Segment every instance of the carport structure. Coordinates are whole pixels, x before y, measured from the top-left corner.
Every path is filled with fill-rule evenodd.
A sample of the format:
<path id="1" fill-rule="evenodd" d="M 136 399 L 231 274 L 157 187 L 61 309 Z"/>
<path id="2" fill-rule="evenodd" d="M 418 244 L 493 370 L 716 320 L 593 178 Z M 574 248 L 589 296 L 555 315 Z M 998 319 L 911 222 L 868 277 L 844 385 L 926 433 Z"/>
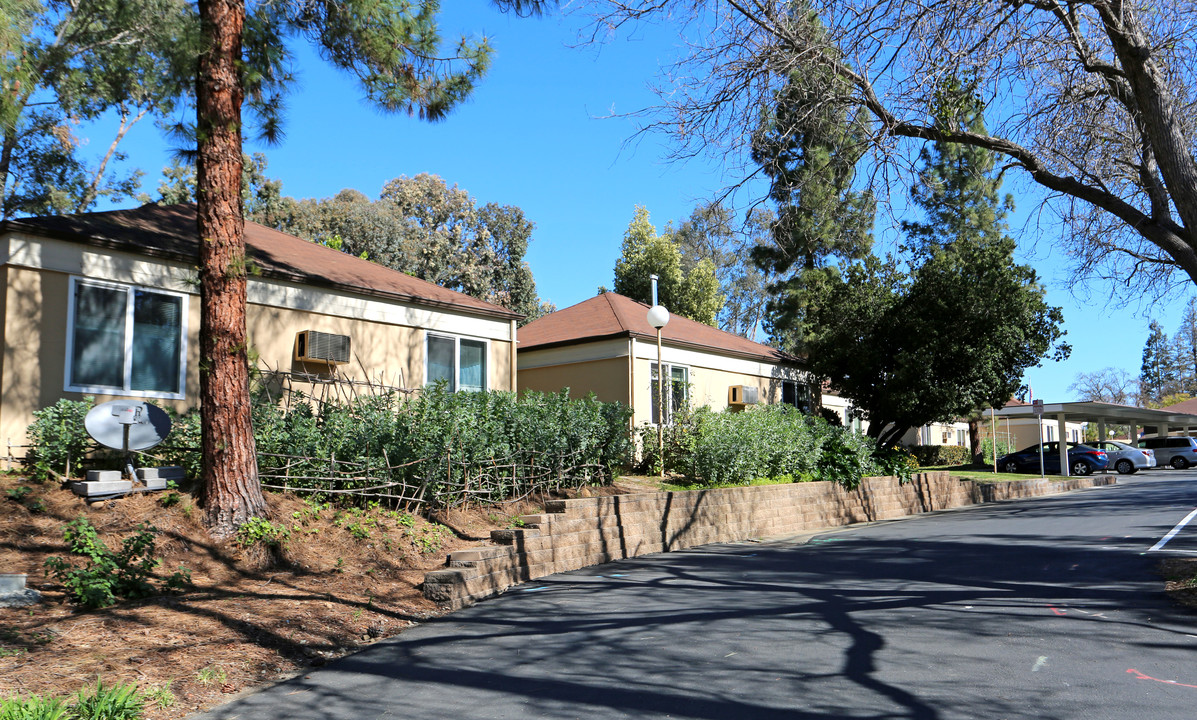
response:
<path id="1" fill-rule="evenodd" d="M 1156 434 L 1164 436 L 1175 430 L 1182 430 L 1186 435 L 1197 428 L 1197 415 L 1163 409 L 1153 409 L 1096 402 L 1070 402 L 1066 403 L 1043 403 L 1041 419 L 1049 422 L 1054 418 L 1058 428 L 1057 437 L 1061 439 L 1059 446 L 1061 469 L 1066 476 L 1070 473 L 1067 455 L 1068 445 L 1063 440 L 1066 436 L 1066 423 L 1096 423 L 1098 427 L 1098 438 L 1107 438 L 1107 425 L 1130 425 L 1130 438 L 1137 437 L 1137 428 L 1153 429 Z M 993 417 L 1002 418 L 1035 419 L 1038 414 L 1034 405 L 1008 406 L 998 411 L 989 410 L 984 414 L 987 422 Z M 1041 430 L 1039 442 L 1043 442 Z"/>

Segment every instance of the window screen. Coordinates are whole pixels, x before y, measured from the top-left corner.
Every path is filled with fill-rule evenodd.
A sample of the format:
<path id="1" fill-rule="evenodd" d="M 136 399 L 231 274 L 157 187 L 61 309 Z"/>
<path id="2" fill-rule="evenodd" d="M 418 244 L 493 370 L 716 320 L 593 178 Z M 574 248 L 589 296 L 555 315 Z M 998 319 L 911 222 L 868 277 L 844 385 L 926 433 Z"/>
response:
<path id="1" fill-rule="evenodd" d="M 454 357 L 456 341 L 452 338 L 428 336 L 428 345 L 427 382 L 431 384 L 441 380 L 446 381 L 450 390 L 454 392 L 457 388 Z"/>
<path id="2" fill-rule="evenodd" d="M 127 293 L 125 289 L 76 283 L 74 299 L 74 324 L 73 329 L 70 384 L 74 386 L 99 386 L 124 388 L 124 370 Z"/>

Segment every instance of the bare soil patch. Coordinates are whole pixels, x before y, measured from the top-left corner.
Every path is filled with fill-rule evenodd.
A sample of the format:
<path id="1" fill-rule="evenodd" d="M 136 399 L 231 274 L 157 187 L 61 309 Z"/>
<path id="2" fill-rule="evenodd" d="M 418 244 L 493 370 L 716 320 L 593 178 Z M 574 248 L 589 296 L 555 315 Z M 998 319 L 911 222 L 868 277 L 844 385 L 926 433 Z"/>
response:
<path id="1" fill-rule="evenodd" d="M 180 491 L 175 505 L 164 506 L 165 493 L 137 495 L 90 506 L 55 483 L 40 485 L 11 474 L 0 476 L 0 572 L 28 573 L 28 586 L 43 593 L 43 602 L 30 608 L 0 609 L 0 697 L 16 693 L 67 696 L 102 679 L 105 685 L 136 683 L 144 692 L 168 687 L 175 700 L 168 708 L 147 702 L 149 720 L 174 718 L 224 702 L 233 693 L 295 675 L 444 612 L 421 595 L 424 572 L 443 566 L 447 552 L 489 542 L 489 530 L 512 524 L 512 518 L 538 510 L 537 500 L 434 516 L 435 522 L 405 513 L 314 506 L 295 496 L 268 494 L 273 521 L 292 530 L 284 548 L 272 550 L 260 544 L 245 548 L 233 542 L 214 543 L 200 525 L 201 513 L 192 495 Z M 103 610 L 83 610 L 69 603 L 64 588 L 43 573 L 47 556 L 68 557 L 62 526 L 83 514 L 113 551 L 144 521 L 158 528 L 159 575 L 168 575 L 182 565 L 190 570 L 193 586 L 184 593 L 121 603 Z M 581 494 L 620 492 L 614 488 L 584 488 Z M 7 491 L 29 488 L 18 501 Z"/>

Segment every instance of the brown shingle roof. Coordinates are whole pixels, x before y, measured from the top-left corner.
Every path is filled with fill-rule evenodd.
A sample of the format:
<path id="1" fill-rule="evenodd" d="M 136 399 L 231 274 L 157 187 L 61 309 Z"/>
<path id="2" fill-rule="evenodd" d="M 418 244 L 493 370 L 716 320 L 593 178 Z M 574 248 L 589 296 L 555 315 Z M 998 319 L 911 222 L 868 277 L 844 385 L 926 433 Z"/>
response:
<path id="1" fill-rule="evenodd" d="M 616 337 L 634 337 L 656 341 L 656 330 L 647 321 L 648 306 L 617 293 L 607 292 L 538 319 L 519 329 L 519 351 L 560 346 Z M 673 345 L 774 362 L 801 363 L 800 359 L 779 350 L 683 317 L 671 314 L 669 321 L 662 331 L 663 342 Z"/>
<path id="2" fill-rule="evenodd" d="M 431 306 L 450 308 L 463 312 L 507 319 L 522 317 L 517 313 L 462 293 L 447 289 L 377 264 L 252 222 L 247 221 L 244 227 L 249 258 L 261 269 L 263 276 Z M 151 203 L 136 209 L 63 216 L 50 216 L 10 220 L 0 225 L 0 231 L 21 231 L 77 242 L 192 263 L 198 261 L 197 214 L 195 204 L 160 205 Z"/>

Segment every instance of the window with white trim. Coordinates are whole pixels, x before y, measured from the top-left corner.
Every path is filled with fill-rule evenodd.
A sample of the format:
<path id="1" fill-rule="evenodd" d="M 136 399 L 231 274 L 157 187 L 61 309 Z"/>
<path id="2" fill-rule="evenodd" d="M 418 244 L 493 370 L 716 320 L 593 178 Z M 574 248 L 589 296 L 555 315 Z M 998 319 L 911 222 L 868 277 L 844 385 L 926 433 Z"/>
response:
<path id="1" fill-rule="evenodd" d="M 487 389 L 487 341 L 428 333 L 427 337 L 426 356 L 426 384 L 431 384 L 444 379 L 451 391 L 481 391 Z"/>
<path id="2" fill-rule="evenodd" d="M 128 285 L 95 281 L 71 277 L 68 311 L 67 348 L 65 389 L 69 391 L 91 392 L 174 399 L 184 398 L 185 384 L 187 295 Z"/>
<path id="3" fill-rule="evenodd" d="M 665 370 L 666 376 L 669 380 L 664 388 L 665 420 L 665 425 L 671 425 L 674 421 L 675 414 L 685 408 L 688 402 L 689 382 L 689 371 L 687 367 L 665 364 Z M 660 424 L 660 414 L 658 384 L 658 367 L 656 363 L 651 363 L 651 370 L 652 414 L 651 420 L 652 424 Z"/>

